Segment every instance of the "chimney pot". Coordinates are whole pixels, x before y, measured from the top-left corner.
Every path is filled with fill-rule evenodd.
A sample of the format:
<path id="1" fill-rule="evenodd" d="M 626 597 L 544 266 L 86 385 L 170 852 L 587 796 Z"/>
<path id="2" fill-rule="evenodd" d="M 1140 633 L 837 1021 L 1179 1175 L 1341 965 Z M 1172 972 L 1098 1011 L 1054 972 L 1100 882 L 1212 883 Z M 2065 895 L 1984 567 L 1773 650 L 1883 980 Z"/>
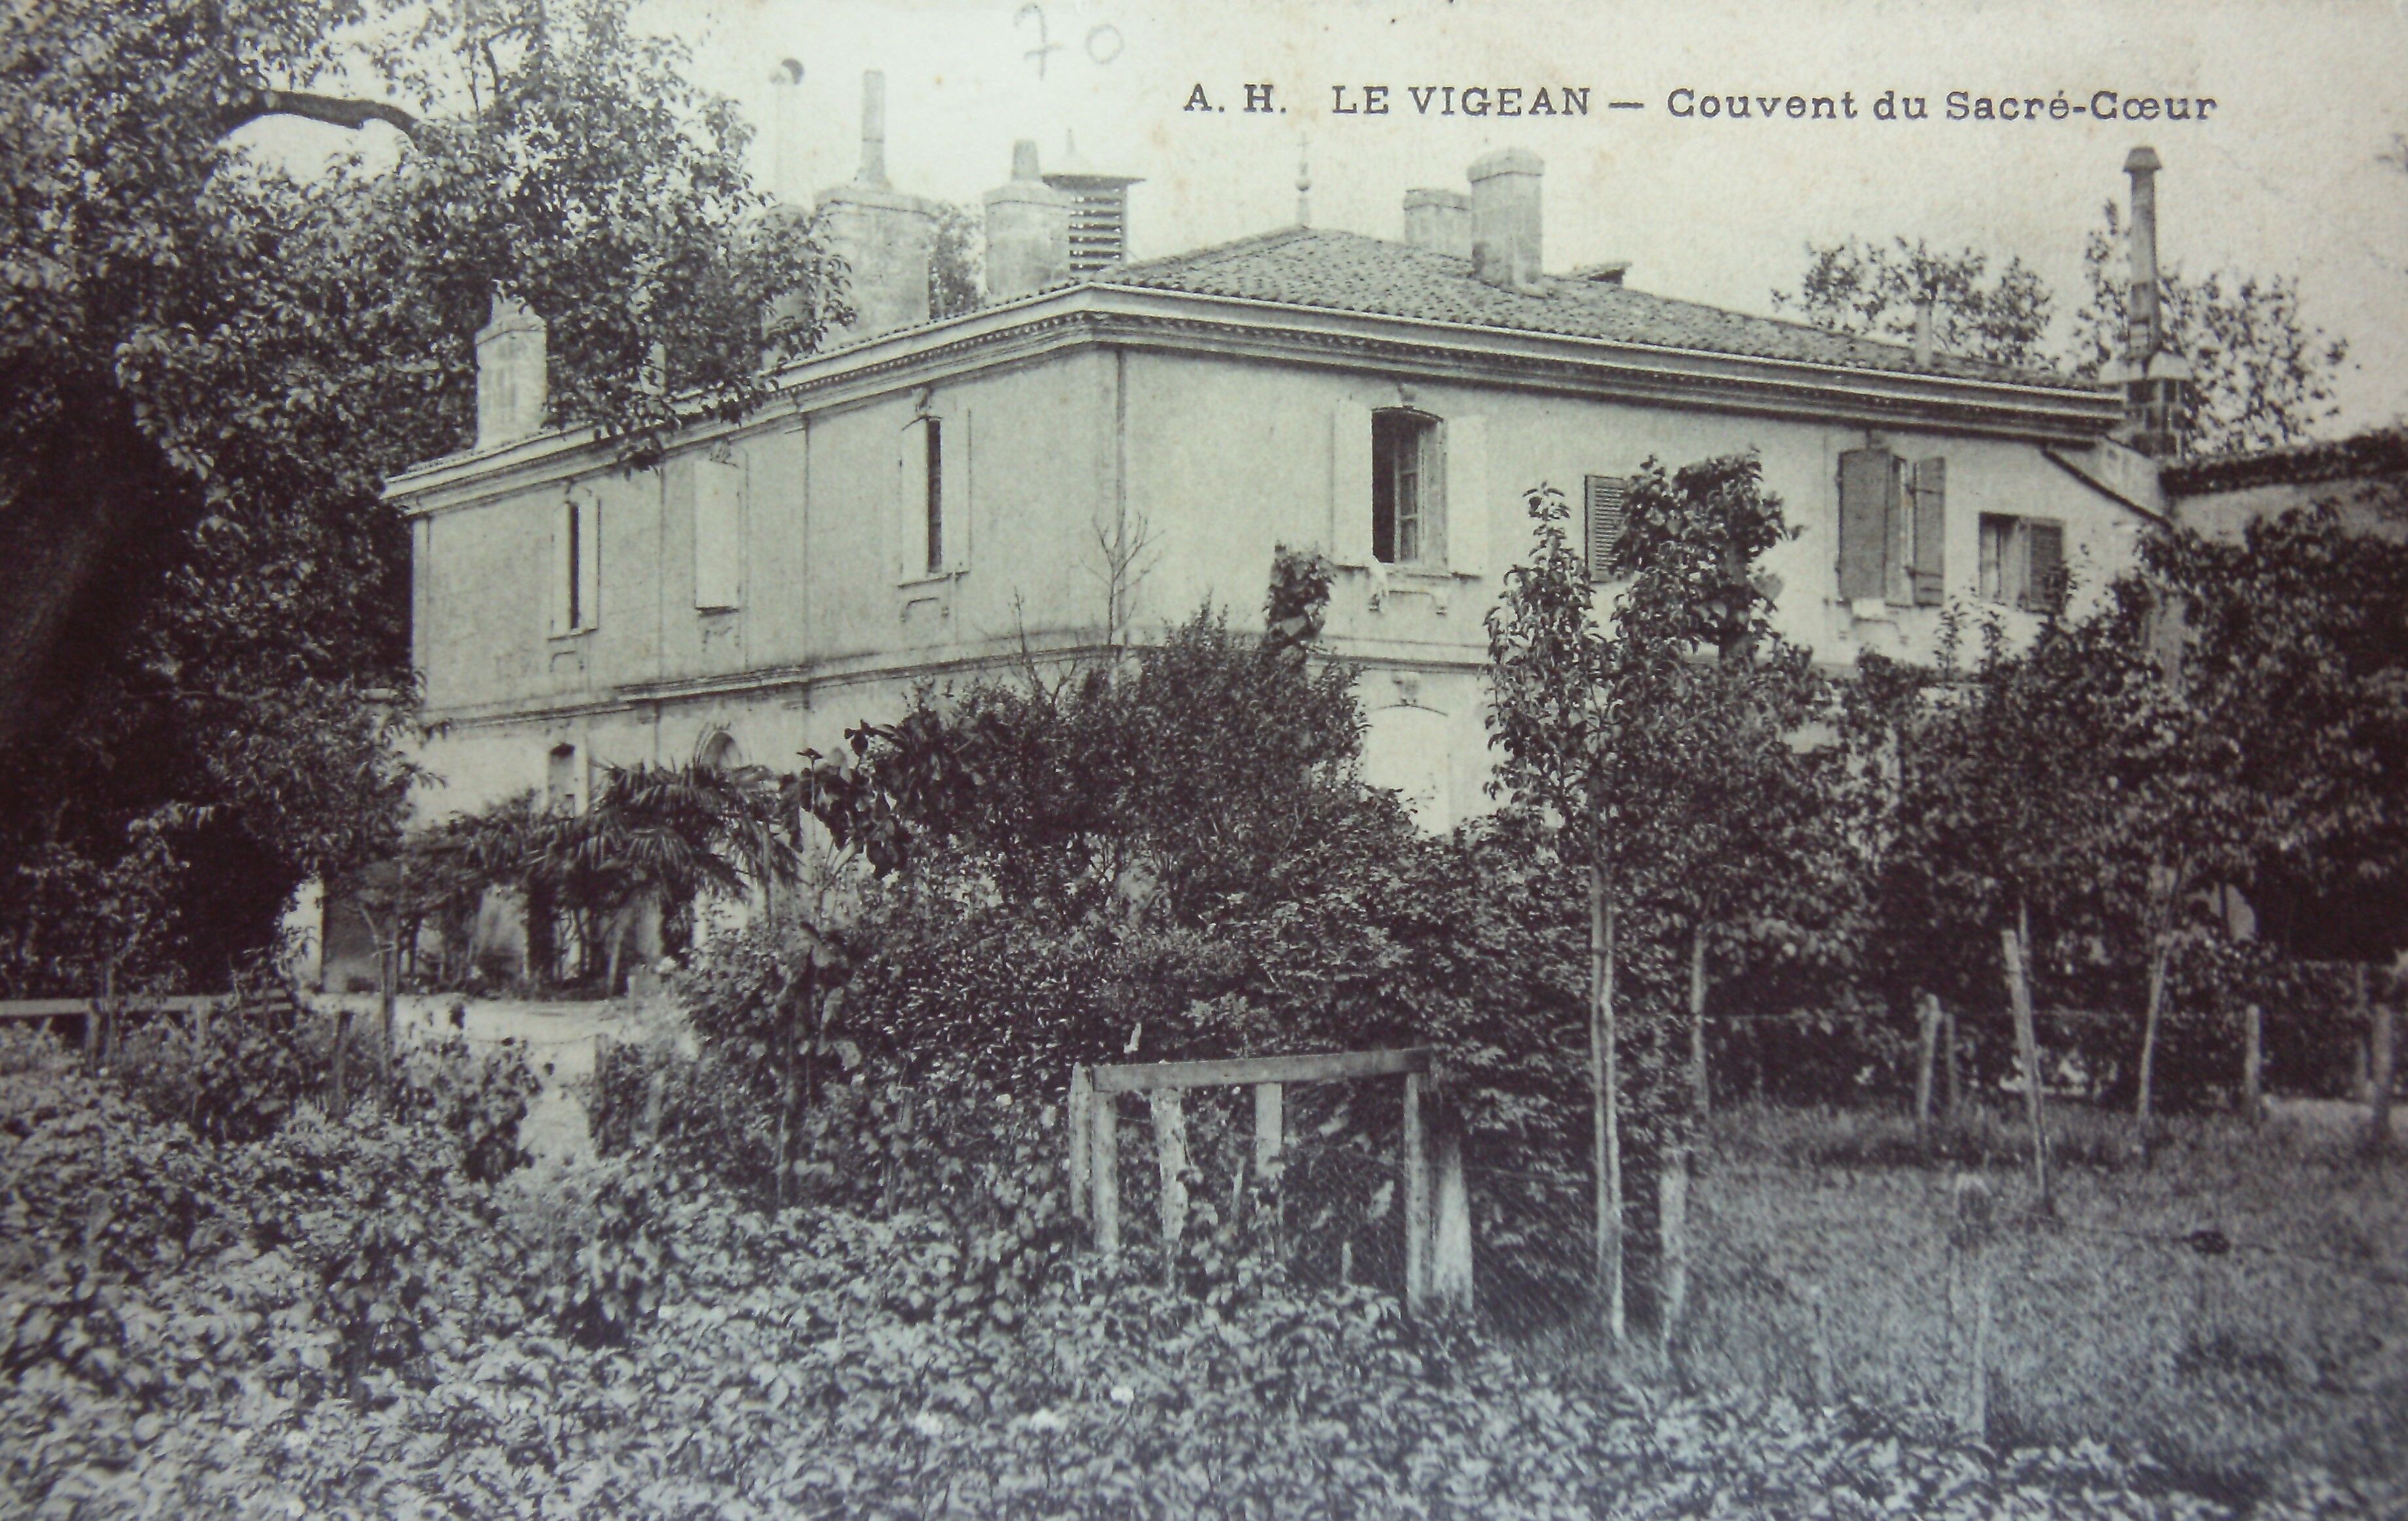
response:
<path id="1" fill-rule="evenodd" d="M 864 185 L 884 187 L 887 183 L 884 156 L 885 134 L 885 85 L 882 71 L 869 70 L 864 74 L 861 161 L 856 178 Z"/>
<path id="2" fill-rule="evenodd" d="M 476 447 L 481 451 L 540 433 L 545 426 L 548 403 L 548 325 L 519 299 L 497 291 L 493 294 L 489 322 L 474 338 L 478 361 Z"/>
<path id="3" fill-rule="evenodd" d="M 1014 142 L 1011 175 L 1013 180 L 1041 180 L 1038 145 L 1034 140 L 1021 139 Z"/>
<path id="4" fill-rule="evenodd" d="M 2130 180 L 2129 273 L 2127 362 L 2117 376 L 2125 391 L 2127 434 L 2134 448 L 2157 458 L 2176 452 L 2183 418 L 2190 403 L 2189 368 L 2174 351 L 2164 328 L 2160 298 L 2155 177 L 2163 164 L 2152 148 L 2144 145 L 2132 148 L 2123 166 Z"/>
<path id="5" fill-rule="evenodd" d="M 1541 188 L 1543 163 L 1536 154 L 1519 148 L 1495 151 L 1475 161 L 1469 170 L 1474 275 L 1484 282 L 1526 294 L 1541 294 L 1542 226 Z"/>
<path id="6" fill-rule="evenodd" d="M 1431 188 L 1418 188 L 1406 191 L 1403 203 L 1405 242 L 1412 246 L 1468 260 L 1472 254 L 1472 198 L 1461 192 Z"/>
<path id="7" fill-rule="evenodd" d="M 844 261 L 849 272 L 848 292 L 855 318 L 829 334 L 834 341 L 856 340 L 923 322 L 930 316 L 930 271 L 935 241 L 935 217 L 927 203 L 887 184 L 884 159 L 885 92 L 882 73 L 874 70 L 864 73 L 863 162 L 854 180 L 822 192 L 816 204 L 827 249 Z"/>

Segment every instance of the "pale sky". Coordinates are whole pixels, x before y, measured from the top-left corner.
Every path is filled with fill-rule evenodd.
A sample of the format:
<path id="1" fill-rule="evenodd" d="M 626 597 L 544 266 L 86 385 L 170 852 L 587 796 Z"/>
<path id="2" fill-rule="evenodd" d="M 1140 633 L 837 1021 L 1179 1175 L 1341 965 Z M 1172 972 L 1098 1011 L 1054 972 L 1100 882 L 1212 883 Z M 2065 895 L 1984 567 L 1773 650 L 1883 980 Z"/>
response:
<path id="1" fill-rule="evenodd" d="M 1544 158 L 1548 268 L 1627 258 L 1633 287 L 1759 312 L 1775 286 L 1795 287 L 1807 241 L 1899 235 L 2021 256 L 2048 278 L 2068 316 L 2081 294 L 2081 248 L 2104 199 L 2125 196 L 2124 155 L 2143 141 L 2158 150 L 2162 257 L 2177 269 L 2297 275 L 2309 320 L 2352 341 L 2339 430 L 2408 417 L 2408 174 L 2377 159 L 2408 126 L 2408 4 L 1890 3 L 1577 5 L 1561 0 L 1182 6 L 1127 0 L 649 0 L 647 23 L 689 44 L 698 82 L 736 96 L 766 125 L 780 60 L 800 62 L 784 187 L 804 195 L 853 171 L 863 69 L 887 75 L 889 176 L 899 189 L 969 204 L 1007 177 L 1011 139 L 1035 137 L 1051 167 L 1068 131 L 1095 167 L 1144 177 L 1132 192 L 1132 240 L 1139 256 L 1173 252 L 1293 223 L 1299 153 L 1309 156 L 1312 222 L 1395 237 L 1409 186 L 1464 188 L 1464 168 L 1492 148 L 1526 147 Z M 1409 86 L 1551 88 L 1588 87 L 1586 118 L 1420 117 Z M 1684 87 L 1702 94 L 1855 95 L 1854 121 L 1674 119 L 1667 97 Z M 2215 99 L 2207 121 L 2096 121 L 2086 109 L 2097 91 Z M 2083 112 L 2066 121 L 1944 121 L 1953 90 L 1974 95 L 2066 98 Z M 1332 86 L 1390 85 L 1387 116 L 1334 114 Z M 1928 99 L 1928 121 L 1878 122 L 1870 107 L 1885 90 Z M 1242 111 L 1248 83 L 1271 83 L 1281 115 Z M 1199 82 L 1220 112 L 1182 110 Z"/>

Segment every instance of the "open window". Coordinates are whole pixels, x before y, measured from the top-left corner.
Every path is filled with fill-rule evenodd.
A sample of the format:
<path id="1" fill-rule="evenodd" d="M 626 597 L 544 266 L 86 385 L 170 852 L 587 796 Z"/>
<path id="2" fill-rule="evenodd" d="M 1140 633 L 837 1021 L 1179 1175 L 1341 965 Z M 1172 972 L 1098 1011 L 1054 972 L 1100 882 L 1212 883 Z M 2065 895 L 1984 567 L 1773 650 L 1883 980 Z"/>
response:
<path id="1" fill-rule="evenodd" d="M 2057 520 L 1984 514 L 1979 524 L 1979 593 L 1984 600 L 2039 612 L 2061 611 L 2067 589 L 2063 525 Z"/>
<path id="2" fill-rule="evenodd" d="M 1878 600 L 1899 605 L 1939 605 L 1945 598 L 1946 461 L 1939 457 L 1907 461 L 1884 447 L 1844 451 L 1840 458 L 1839 577 L 1841 597 L 1850 601 Z"/>
<path id="3" fill-rule="evenodd" d="M 1332 540 L 1338 563 L 1354 566 L 1379 565 L 1430 573 L 1482 574 L 1486 547 L 1486 424 L 1479 415 L 1440 417 L 1408 405 L 1375 409 L 1346 401 L 1337 408 L 1333 439 Z"/>
<path id="4" fill-rule="evenodd" d="M 599 626 L 599 571 L 601 527 L 599 501 L 586 490 L 575 490 L 559 505 L 552 533 L 552 612 L 551 632 L 556 637 L 579 633 Z"/>
<path id="5" fill-rule="evenodd" d="M 918 415 L 901 432 L 898 460 L 898 497 L 896 509 L 896 578 L 910 580 L 959 573 L 968 568 L 970 545 L 970 500 L 968 468 L 970 419 L 967 411 L 952 416 Z"/>

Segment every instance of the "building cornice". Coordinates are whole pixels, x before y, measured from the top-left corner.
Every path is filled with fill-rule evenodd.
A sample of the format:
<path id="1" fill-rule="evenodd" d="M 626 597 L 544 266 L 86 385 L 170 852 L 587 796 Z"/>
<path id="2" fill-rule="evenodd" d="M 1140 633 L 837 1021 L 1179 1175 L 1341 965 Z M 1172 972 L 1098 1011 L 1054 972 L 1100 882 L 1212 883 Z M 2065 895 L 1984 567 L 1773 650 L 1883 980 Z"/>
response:
<path id="1" fill-rule="evenodd" d="M 680 437 L 680 449 L 793 426 L 798 418 L 1080 348 L 1114 348 L 1301 364 L 1568 394 L 1638 404 L 1799 419 L 1854 426 L 1944 431 L 2079 448 L 2092 445 L 2121 419 L 2120 400 L 2100 391 L 1912 372 L 1872 370 L 1093 282 L 1061 289 L 793 361 L 774 375 L 771 398 L 742 422 L 697 421 Z M 434 514 L 617 468 L 612 449 L 591 430 L 575 428 L 440 459 L 391 476 L 384 495 L 411 517 Z"/>

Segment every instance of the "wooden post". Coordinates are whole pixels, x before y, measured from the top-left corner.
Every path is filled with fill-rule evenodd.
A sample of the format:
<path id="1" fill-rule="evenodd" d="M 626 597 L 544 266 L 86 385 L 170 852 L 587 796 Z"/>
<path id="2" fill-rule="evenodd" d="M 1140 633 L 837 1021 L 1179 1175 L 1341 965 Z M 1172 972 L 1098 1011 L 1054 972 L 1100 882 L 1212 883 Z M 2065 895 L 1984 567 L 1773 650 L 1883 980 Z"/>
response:
<path id="1" fill-rule="evenodd" d="M 1960 1430 L 1978 1441 L 1986 1441 L 1986 1373 L 1992 1315 L 1992 1287 L 1985 1252 L 1993 1230 L 1994 1211 L 1992 1195 L 1986 1184 L 1976 1174 L 1959 1173 L 1954 1185 L 1954 1214 L 1949 1233 L 1955 1280 L 1963 1285 L 1973 1304 L 1970 1335 L 1963 1339 L 1960 1368 L 1956 1371 L 1962 1392 L 1958 1411 Z"/>
<path id="2" fill-rule="evenodd" d="M 1811 1320 L 1810 1372 L 1816 1404 L 1827 1406 L 1834 1402 L 1835 1381 L 1828 1322 L 1827 1303 L 1824 1286 L 1819 1284 L 1809 1285 L 1807 1296 Z"/>
<path id="3" fill-rule="evenodd" d="M 1596 1203 L 1594 1267 L 1608 1331 L 1618 1343 L 1627 1332 L 1623 1264 L 1623 1219 L 1618 1115 L 1618 1061 L 1612 1000 L 1614 916 L 1607 898 L 1602 862 L 1592 860 L 1589 883 L 1591 918 L 1590 1054 Z"/>
<path id="4" fill-rule="evenodd" d="M 1267 1183 L 1276 1175 L 1283 1149 L 1283 1089 L 1280 1083 L 1260 1083 L 1253 1087 L 1254 1113 L 1254 1162 L 1257 1175 Z"/>
<path id="5" fill-rule="evenodd" d="M 1096 1100 L 1089 1069 L 1083 1064 L 1072 1067 L 1067 1108 L 1068 1166 L 1071 1215 L 1092 1223 L 1092 1143 L 1091 1127 Z"/>
<path id="6" fill-rule="evenodd" d="M 2144 1146 L 2146 1143 L 2147 1123 L 2152 1116 L 2155 1064 L 2172 938 L 2169 933 L 2161 934 L 2153 951 L 2148 971 L 2143 1037 L 2138 1063 L 2136 1118 L 2142 1122 Z"/>
<path id="7" fill-rule="evenodd" d="M 1662 1291 L 1659 1315 L 1660 1347 L 1668 1363 L 1674 1354 L 1675 1341 L 1685 1314 L 1689 1278 L 1690 1254 L 1686 1220 L 1690 1176 L 1690 1154 L 1685 1147 L 1671 1152 L 1659 1174 L 1659 1216 L 1662 1249 Z"/>
<path id="8" fill-rule="evenodd" d="M 354 1013 L 347 1002 L 337 1005 L 337 1025 L 332 1061 L 333 1106 L 336 1115 L 347 1113 L 349 1102 L 348 1078 L 348 1060 Z M 597 1073 L 602 1070 L 597 1063 Z"/>
<path id="9" fill-rule="evenodd" d="M 2367 1144 L 2369 1150 L 2379 1151 L 2388 1146 L 2392 1091 L 2396 1074 L 2396 1031 L 2394 1000 L 2386 998 L 2372 1004 L 2372 1032 L 2370 1042 L 2369 1125 Z M 2361 1012 L 2369 1012 L 2368 976 L 2364 962 L 2354 963 L 2356 1000 Z"/>
<path id="10" fill-rule="evenodd" d="M 2046 1163 L 2046 1148 L 2040 1060 L 2026 956 L 2029 945 L 2028 908 L 2019 903 L 2017 926 L 2000 931 L 2026 1094 L 2026 1109 L 2032 1138 L 2032 1167 L 2042 1209 L 2051 1206 L 2050 1182 Z"/>
<path id="11" fill-rule="evenodd" d="M 395 1019 L 397 968 L 398 957 L 396 948 L 389 945 L 380 948 L 379 962 L 379 1032 L 381 1073 L 389 1089 L 395 1059 Z"/>
<path id="12" fill-rule="evenodd" d="M 1092 1129 L 1093 1150 L 1091 1185 L 1093 1197 L 1095 1240 L 1098 1248 L 1107 1256 L 1116 1255 L 1120 1248 L 1120 1194 L 1118 1173 L 1118 1102 L 1115 1095 L 1098 1094 L 1094 1108 Z"/>
<path id="13" fill-rule="evenodd" d="M 1418 1315 L 1427 1309 L 1431 1293 L 1430 1252 L 1431 1243 L 1431 1186 L 1429 1146 L 1424 1114 L 1426 1077 L 1415 1072 L 1405 1075 L 1401 1146 L 1403 1201 L 1405 1301 L 1408 1311 Z"/>
<path id="14" fill-rule="evenodd" d="M 1182 1102 L 1179 1089 L 1154 1089 L 1149 1096 L 1155 1136 L 1159 1181 L 1158 1202 L 1166 1282 L 1176 1283 L 1177 1258 L 1188 1208 L 1185 1176 L 1187 1159 Z"/>
<path id="15" fill-rule="evenodd" d="M 2246 1116 L 2251 1125 L 2262 1122 L 2264 1112 L 2262 1024 L 2262 1011 L 2259 1004 L 2253 1002 L 2244 1009 L 2244 1102 Z"/>
<path id="16" fill-rule="evenodd" d="M 1472 1230 L 1464 1162 L 1461 1130 L 1449 1104 L 1442 1111 L 1443 1121 L 1437 1131 L 1434 1246 L 1431 1273 L 1434 1297 L 1440 1309 L 1468 1315 L 1474 1308 Z"/>
<path id="17" fill-rule="evenodd" d="M 1701 1122 L 1710 1116 L 1712 1101 L 1706 1027 L 1709 987 L 1707 925 L 1701 920 L 1692 925 L 1690 969 L 1690 1076 L 1696 1115 Z"/>
<path id="18" fill-rule="evenodd" d="M 1961 1082 L 1961 1054 L 1957 1024 L 1953 1011 L 1942 1005 L 1941 1011 L 1942 1058 L 1945 1082 L 1945 1102 L 1947 1113 L 1953 1118 L 1962 1112 Z"/>
<path id="19" fill-rule="evenodd" d="M 1919 1002 L 1920 1045 L 1917 1070 L 1914 1119 L 1916 1134 L 1919 1140 L 1927 1134 L 1931 1121 L 1935 1061 L 1942 1020 L 1940 1004 L 1936 995 L 1927 992 L 1921 995 Z"/>

